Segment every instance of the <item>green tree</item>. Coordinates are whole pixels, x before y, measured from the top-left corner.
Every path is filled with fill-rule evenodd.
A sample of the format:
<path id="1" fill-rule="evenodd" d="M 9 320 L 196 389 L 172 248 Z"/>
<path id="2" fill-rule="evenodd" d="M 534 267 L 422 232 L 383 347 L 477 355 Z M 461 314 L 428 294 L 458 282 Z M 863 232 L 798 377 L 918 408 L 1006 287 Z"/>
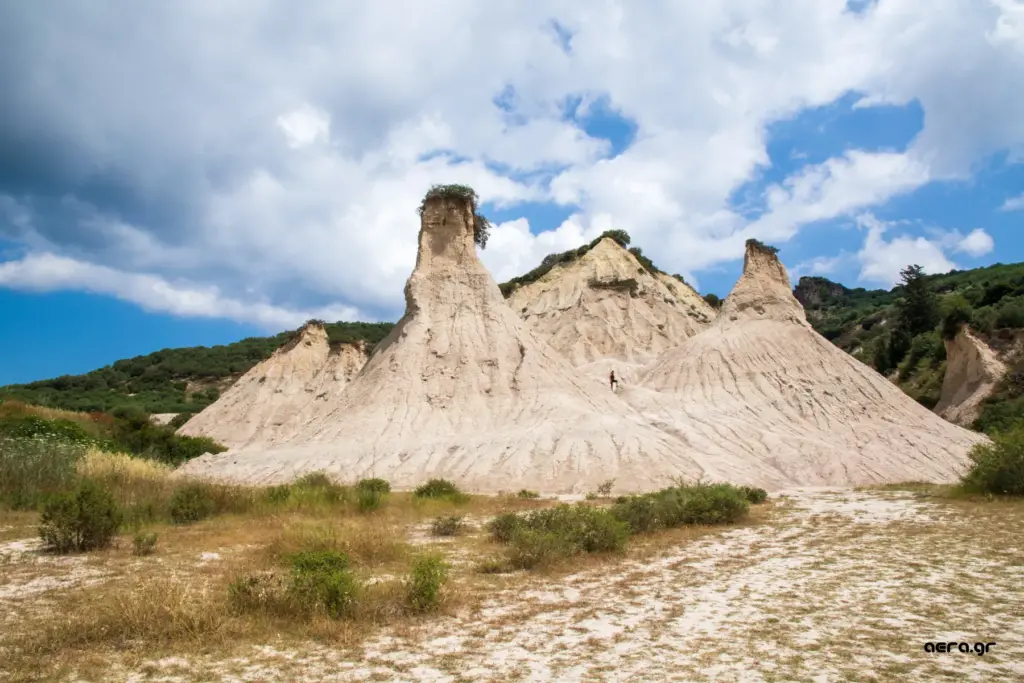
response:
<path id="1" fill-rule="evenodd" d="M 900 274 L 903 284 L 903 297 L 898 305 L 899 317 L 898 326 L 911 338 L 934 329 L 939 321 L 939 313 L 936 295 L 929 286 L 921 266 L 914 264 L 902 270 Z"/>

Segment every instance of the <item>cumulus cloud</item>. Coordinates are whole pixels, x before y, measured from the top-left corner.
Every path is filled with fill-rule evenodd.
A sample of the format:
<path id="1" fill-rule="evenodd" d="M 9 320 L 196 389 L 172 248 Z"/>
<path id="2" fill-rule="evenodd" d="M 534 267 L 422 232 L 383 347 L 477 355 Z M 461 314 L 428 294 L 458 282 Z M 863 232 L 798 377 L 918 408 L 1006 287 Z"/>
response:
<path id="1" fill-rule="evenodd" d="M 920 265 L 925 272 L 933 274 L 947 272 L 956 268 L 956 264 L 948 259 L 938 241 L 931 240 L 918 236 L 898 235 L 886 241 L 885 233 L 898 225 L 878 220 L 871 214 L 857 217 L 858 225 L 868 231 L 862 248 L 857 255 L 861 266 L 859 280 L 887 287 L 895 286 L 900 280 L 900 271 L 910 264 Z"/>
<path id="2" fill-rule="evenodd" d="M 1001 207 L 1001 211 L 1009 211 L 1024 210 L 1024 193 L 1015 197 L 1007 198 Z"/>
<path id="3" fill-rule="evenodd" d="M 990 253 L 994 247 L 994 239 L 983 230 L 979 228 L 972 231 L 957 243 L 957 250 L 974 257 L 979 257 Z"/>
<path id="4" fill-rule="evenodd" d="M 297 12 L 287 2 L 213 3 L 191 0 L 165 4 L 68 0 L 54 13 L 37 3 L 4 3 L 0 18 L 0 238 L 30 254 L 17 269 L 34 258 L 66 259 L 116 282 L 141 276 L 207 295 L 208 311 L 223 305 L 223 316 L 294 320 L 330 304 L 350 314 L 393 319 L 402 312 L 402 286 L 415 262 L 418 202 L 431 183 L 470 183 L 489 207 L 515 210 L 526 201 L 569 206 L 572 217 L 559 226 L 529 224 L 526 215 L 497 225 L 483 259 L 499 281 L 534 267 L 545 254 L 570 248 L 609 228 L 624 228 L 663 268 L 686 275 L 740 257 L 747 236 L 784 243 L 806 224 L 863 211 L 936 180 L 968 176 L 977 161 L 1001 149 L 1019 159 L 1024 141 L 1024 55 L 1021 49 L 1019 2 L 883 0 L 849 11 L 846 0 L 674 3 L 559 0 L 544 7 L 508 1 L 439 0 L 429 5 L 403 0 L 348 5 L 314 0 Z M 754 219 L 731 204 L 733 193 L 769 167 L 767 124 L 834 101 L 852 90 L 861 93 L 860 107 L 920 102 L 926 126 L 907 149 L 883 152 L 850 149 L 803 167 L 759 193 L 763 210 Z M 616 156 L 588 117 L 621 116 L 636 128 L 631 145 Z M 201 315 L 167 297 L 137 303 L 184 315 Z M 87 286 L 51 267 L 33 274 L 62 286 Z M 983 253 L 984 236 L 964 237 L 963 254 Z"/>
<path id="5" fill-rule="evenodd" d="M 340 306 L 330 306 L 312 310 L 289 310 L 263 302 L 244 302 L 222 296 L 215 288 L 170 283 L 159 277 L 147 274 L 129 273 L 45 253 L 28 255 L 22 259 L 0 263 L 0 285 L 19 290 L 34 291 L 76 290 L 112 296 L 138 305 L 146 310 L 184 316 L 225 318 L 242 322 L 252 322 L 271 329 L 294 327 L 311 318 L 332 320 L 357 318 L 361 316 L 358 310 Z"/>

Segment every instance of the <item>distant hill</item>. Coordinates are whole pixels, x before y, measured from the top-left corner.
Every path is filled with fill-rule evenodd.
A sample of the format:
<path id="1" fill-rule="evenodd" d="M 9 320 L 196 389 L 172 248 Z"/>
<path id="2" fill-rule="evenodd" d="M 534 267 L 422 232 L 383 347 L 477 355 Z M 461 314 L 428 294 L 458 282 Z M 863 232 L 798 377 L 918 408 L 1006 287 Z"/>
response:
<path id="1" fill-rule="evenodd" d="M 0 388 L 0 398 L 10 398 L 34 404 L 69 410 L 110 412 L 119 408 L 137 408 L 150 413 L 197 413 L 218 398 L 219 394 L 254 365 L 268 358 L 276 348 L 287 342 L 296 331 L 292 330 L 268 337 L 252 337 L 227 345 L 166 349 L 143 356 L 117 361 L 111 365 L 80 375 L 68 376 Z M 383 339 L 393 327 L 393 323 L 338 322 L 326 325 L 330 342 L 334 344 L 363 341 L 371 347 Z"/>
<path id="2" fill-rule="evenodd" d="M 903 289 L 901 285 L 889 290 L 851 289 L 822 277 L 802 277 L 794 289 L 794 294 L 806 309 L 808 318 L 817 331 L 842 349 L 891 377 L 904 391 L 929 408 L 937 404 L 945 370 L 945 346 L 940 323 L 934 330 L 914 337 L 905 353 L 886 354 Z M 1024 324 L 1024 264 L 1000 264 L 969 270 L 926 276 L 925 281 L 938 298 L 941 310 L 956 297 L 964 308 L 966 321 L 979 337 L 996 351 L 1010 367 L 1006 377 L 986 404 L 974 427 L 985 432 L 1001 428 L 1024 415 L 1024 382 L 1014 378 L 1024 377 L 1024 360 L 1019 343 Z"/>

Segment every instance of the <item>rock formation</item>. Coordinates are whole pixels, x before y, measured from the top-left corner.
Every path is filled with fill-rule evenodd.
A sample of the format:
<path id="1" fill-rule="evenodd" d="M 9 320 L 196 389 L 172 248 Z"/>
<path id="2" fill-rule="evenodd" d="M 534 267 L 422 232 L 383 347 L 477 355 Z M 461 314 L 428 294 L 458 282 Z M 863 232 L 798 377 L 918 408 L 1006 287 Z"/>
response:
<path id="1" fill-rule="evenodd" d="M 997 357 L 994 351 L 972 334 L 965 324 L 953 339 L 945 341 L 947 364 L 939 401 L 935 408 L 935 412 L 951 422 L 967 427 L 976 420 L 980 412 L 982 401 L 990 395 L 1006 372 L 1007 368 Z"/>
<path id="2" fill-rule="evenodd" d="M 292 340 L 274 352 L 271 357 L 253 367 L 236 382 L 216 401 L 183 425 L 177 433 L 189 436 L 207 436 L 230 448 L 238 448 L 251 443 L 273 443 L 289 437 L 319 413 L 332 410 L 348 383 L 365 364 L 368 354 L 362 344 L 343 344 L 332 348 L 322 324 L 310 323 L 300 329 Z"/>
<path id="3" fill-rule="evenodd" d="M 717 314 L 691 287 L 668 275 L 651 275 L 630 253 L 611 238 L 606 237 L 576 261 L 556 267 L 536 281 L 518 288 L 507 301 L 509 306 L 524 319 L 539 338 L 549 344 L 580 370 L 604 382 L 612 368 L 624 382 L 631 382 L 638 368 L 653 361 L 657 356 L 707 327 Z"/>
<path id="4" fill-rule="evenodd" d="M 581 375 L 547 343 L 539 340 L 509 306 L 476 254 L 471 203 L 436 197 L 424 205 L 416 266 L 405 288 L 407 312 L 345 391 L 333 412 L 318 416 L 288 438 L 274 443 L 249 443 L 243 448 L 194 460 L 182 467 L 185 473 L 251 483 L 280 482 L 317 469 L 346 480 L 367 476 L 382 476 L 399 488 L 410 488 L 433 476 L 452 479 L 469 490 L 490 492 L 528 488 L 551 493 L 588 492 L 607 479 L 616 479 L 616 490 L 644 490 L 668 485 L 672 477 L 725 479 L 733 473 L 686 450 L 676 439 L 651 426 L 608 389 Z"/>
<path id="5" fill-rule="evenodd" d="M 723 304 L 721 312 L 711 328 L 691 338 L 653 364 L 641 378 L 640 387 L 626 389 L 622 396 L 653 421 L 700 453 L 743 458 L 747 472 L 736 479 L 772 487 L 799 485 L 853 485 L 912 480 L 949 481 L 961 474 L 967 449 L 985 437 L 945 422 L 899 390 L 872 369 L 841 351 L 814 331 L 790 288 L 788 275 L 773 251 L 750 241 L 746 251 L 743 274 Z"/>

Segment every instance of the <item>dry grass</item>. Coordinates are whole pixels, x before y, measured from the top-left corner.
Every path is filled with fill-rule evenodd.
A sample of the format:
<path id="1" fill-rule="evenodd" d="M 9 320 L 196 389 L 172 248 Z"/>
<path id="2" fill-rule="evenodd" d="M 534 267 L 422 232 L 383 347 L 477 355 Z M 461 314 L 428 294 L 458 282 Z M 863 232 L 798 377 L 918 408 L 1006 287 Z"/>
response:
<path id="1" fill-rule="evenodd" d="M 549 506 L 555 501 L 523 499 L 512 495 L 492 497 L 472 496 L 461 505 L 442 500 L 418 499 L 407 493 L 391 493 L 381 509 L 361 515 L 353 499 L 302 494 L 270 503 L 264 491 L 222 486 L 215 495 L 242 502 L 231 511 L 191 525 L 176 526 L 154 519 L 148 528 L 160 535 L 154 555 L 133 556 L 130 529 L 110 549 L 80 557 L 55 558 L 30 552 L 11 557 L 2 570 L 20 586 L 36 585 L 39 590 L 23 597 L 0 598 L 0 612 L 7 612 L 0 624 L 0 678 L 13 681 L 78 679 L 103 680 L 111 678 L 111 661 L 126 670 L 168 676 L 168 666 L 152 662 L 186 653 L 209 662 L 225 662 L 256 644 L 277 647 L 357 648 L 384 628 L 395 637 L 412 638 L 441 618 L 480 613 L 489 599 L 557 582 L 571 572 L 608 570 L 612 565 L 634 565 L 722 530 L 709 527 L 680 528 L 634 539 L 625 555 L 590 555 L 541 572 L 488 575 L 474 571 L 481 558 L 503 554 L 503 547 L 491 542 L 483 525 L 495 514 Z M 238 611 L 229 603 L 229 585 L 240 576 L 274 576 L 287 581 L 289 557 L 302 550 L 343 551 L 363 587 L 355 608 L 347 618 L 336 619 L 284 602 L 269 610 Z M 79 473 L 101 481 L 115 490 L 121 502 L 165 500 L 181 482 L 165 466 L 125 456 L 92 451 L 78 464 Z M 439 614 L 418 615 L 410 612 L 405 580 L 417 555 L 439 550 L 451 565 L 450 580 L 444 589 Z M 34 514 L 0 512 L 0 532 L 21 539 L 34 533 Z M 429 532 L 433 518 L 454 514 L 466 517 L 466 532 L 455 537 L 433 538 Z M 218 678 L 225 668 L 218 663 L 216 675 L 201 667 L 184 671 L 185 680 Z M 749 524 L 759 524 L 771 514 L 771 506 L 754 506 Z M 539 603 L 531 613 L 540 614 L 546 608 Z"/>
<path id="2" fill-rule="evenodd" d="M 0 418 L 37 417 L 48 420 L 66 420 L 79 424 L 94 436 L 100 435 L 102 431 L 113 423 L 113 418 L 105 413 L 71 411 L 24 403 L 20 401 L 7 399 L 0 401 Z"/>

